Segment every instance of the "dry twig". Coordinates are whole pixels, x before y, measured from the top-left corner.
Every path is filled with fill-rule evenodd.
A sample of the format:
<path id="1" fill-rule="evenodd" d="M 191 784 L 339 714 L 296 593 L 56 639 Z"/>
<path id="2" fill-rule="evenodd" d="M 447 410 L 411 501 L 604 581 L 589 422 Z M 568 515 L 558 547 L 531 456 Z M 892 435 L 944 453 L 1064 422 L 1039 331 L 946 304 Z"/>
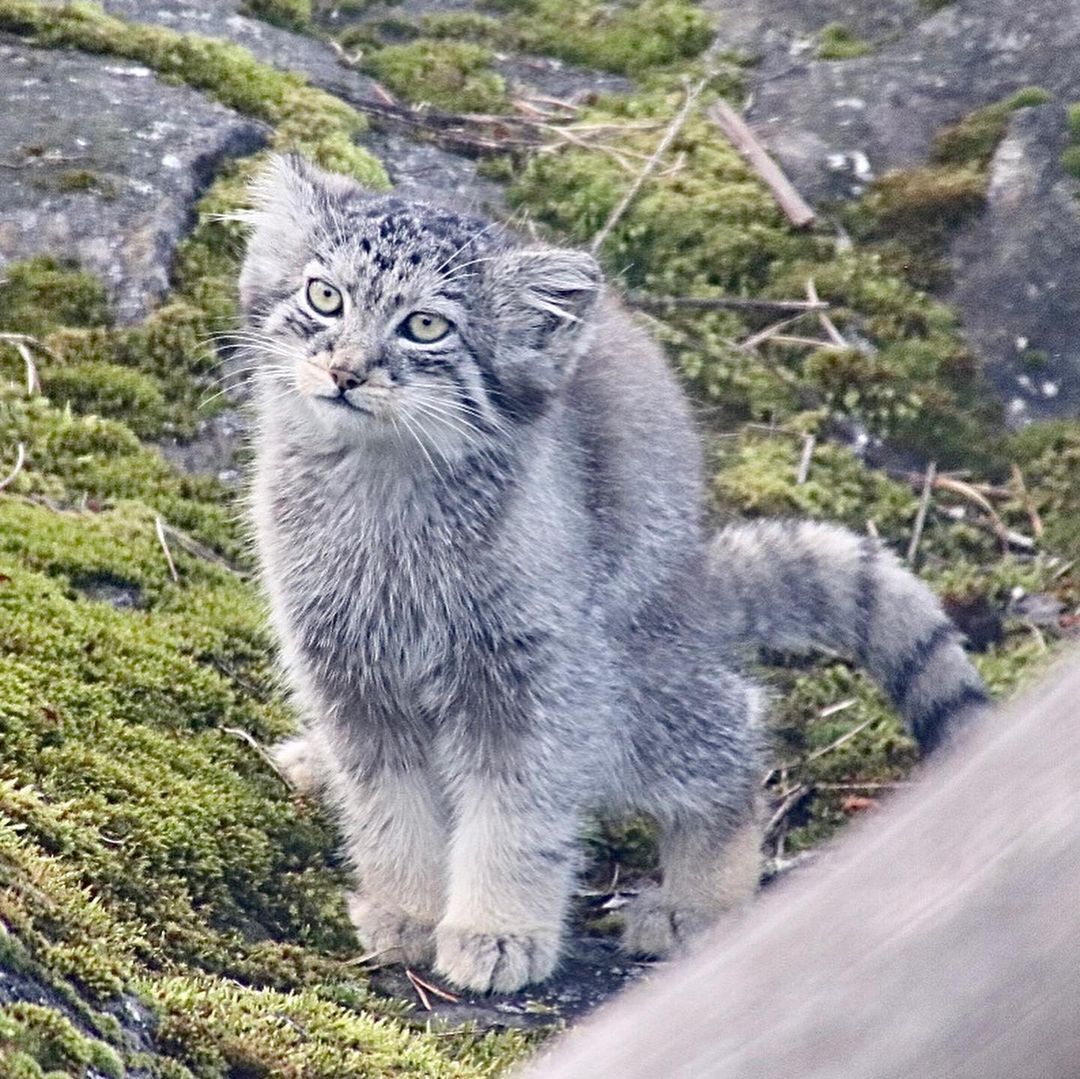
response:
<path id="1" fill-rule="evenodd" d="M 802 300 L 776 300 L 764 298 L 729 297 L 652 296 L 641 293 L 629 293 L 625 301 L 632 306 L 644 309 L 688 308 L 693 309 L 773 310 L 784 312 L 811 312 L 828 309 L 829 303 L 813 303 Z"/>
<path id="2" fill-rule="evenodd" d="M 1014 462 L 1011 467 L 1012 477 L 1014 483 L 1031 522 L 1033 532 L 1036 539 L 1041 539 L 1044 532 L 1043 524 L 1034 502 L 1027 488 L 1020 468 Z"/>
<path id="3" fill-rule="evenodd" d="M 807 482 L 814 450 L 816 443 L 816 437 L 812 434 L 805 434 L 802 452 L 797 472 L 796 481 L 796 485 L 803 485 Z"/>
<path id="4" fill-rule="evenodd" d="M 725 101 L 718 101 L 709 110 L 710 116 L 749 164 L 769 187 L 781 209 L 796 228 L 805 228 L 817 218 L 815 212 L 802 197 L 779 167 L 772 159 L 742 118 Z"/>
<path id="5" fill-rule="evenodd" d="M 406 967 L 405 975 L 417 993 L 420 1000 L 426 1010 L 432 1011 L 430 1000 L 427 994 L 430 993 L 450 1003 L 459 1003 L 459 998 L 436 985 L 423 979 L 410 969 Z"/>
<path id="6" fill-rule="evenodd" d="M 296 791 L 296 787 L 278 765 L 271 754 L 248 732 L 241 728 L 223 726 L 219 728 L 222 732 L 246 742 L 262 759 L 281 780 L 290 791 Z"/>
<path id="7" fill-rule="evenodd" d="M 906 558 L 909 564 L 914 564 L 918 548 L 924 528 L 934 486 L 936 473 L 936 462 L 929 462 L 925 475 L 912 536 L 907 551 Z"/>
<path id="8" fill-rule="evenodd" d="M 823 311 L 818 315 L 822 327 L 828 336 L 832 344 L 838 347 L 846 348 L 848 344 L 846 340 L 828 315 Z M 814 303 L 820 303 L 820 298 L 817 292 L 815 281 L 811 277 L 806 284 L 807 299 Z"/>

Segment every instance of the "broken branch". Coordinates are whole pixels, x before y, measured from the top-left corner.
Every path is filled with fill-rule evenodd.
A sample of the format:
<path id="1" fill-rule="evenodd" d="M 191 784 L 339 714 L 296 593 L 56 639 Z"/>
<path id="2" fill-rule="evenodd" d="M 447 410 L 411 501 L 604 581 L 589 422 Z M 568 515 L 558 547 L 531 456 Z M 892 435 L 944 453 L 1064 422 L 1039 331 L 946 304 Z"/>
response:
<path id="1" fill-rule="evenodd" d="M 777 203 L 795 228 L 805 228 L 815 220 L 816 214 L 776 163 L 772 159 L 740 115 L 724 101 L 718 101 L 709 110 L 710 116 L 733 145 L 771 190 Z"/>

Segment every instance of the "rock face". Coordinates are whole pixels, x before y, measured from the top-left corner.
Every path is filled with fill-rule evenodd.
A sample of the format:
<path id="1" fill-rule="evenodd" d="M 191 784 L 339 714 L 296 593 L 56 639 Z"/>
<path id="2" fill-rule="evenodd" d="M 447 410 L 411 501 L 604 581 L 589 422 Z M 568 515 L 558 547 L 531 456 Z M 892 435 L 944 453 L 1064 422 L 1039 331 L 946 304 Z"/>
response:
<path id="1" fill-rule="evenodd" d="M 730 28 L 725 31 L 724 10 L 737 7 L 728 0 L 717 0 L 721 39 L 730 31 L 732 44 L 763 56 L 763 62 L 753 78 L 753 103 L 747 116 L 803 192 L 813 199 L 850 195 L 864 181 L 889 169 L 923 163 L 935 131 L 981 106 L 1001 100 L 1021 87 L 1039 85 L 1065 101 L 1080 99 L 1080 6 L 1073 0 L 1034 0 L 1021 4 L 955 0 L 930 17 L 911 0 L 873 5 L 874 14 L 860 14 L 855 4 L 838 2 L 808 5 L 799 0 L 766 0 L 752 6 L 755 16 L 729 14 Z M 861 58 L 836 61 L 816 60 L 805 34 L 837 19 L 876 45 L 871 53 Z"/>
<path id="2" fill-rule="evenodd" d="M 119 320 L 136 320 L 167 287 L 169 266 L 176 243 L 190 227 L 194 205 L 224 158 L 252 153 L 266 141 L 263 126 L 240 117 L 189 88 L 162 84 L 145 68 L 111 59 L 0 42 L 0 145 L 3 149 L 4 184 L 0 200 L 0 263 L 41 253 L 73 259 L 101 277 L 110 291 Z"/>
<path id="3" fill-rule="evenodd" d="M 102 7 L 109 13 L 130 21 L 163 26 L 174 30 L 227 40 L 246 47 L 261 61 L 279 68 L 305 74 L 313 84 L 349 100 L 371 98 L 371 79 L 341 64 L 336 53 L 323 41 L 271 25 L 258 19 L 239 14 L 237 0 L 201 0 L 197 3 L 157 3 L 144 0 L 106 0 Z"/>
<path id="4" fill-rule="evenodd" d="M 1064 108 L 1052 104 L 1018 112 L 992 163 L 986 212 L 957 238 L 950 253 L 956 282 L 950 299 L 962 309 L 968 338 L 982 355 L 993 380 L 1015 420 L 1080 412 L 1080 211 L 1080 183 L 1064 172 L 1059 159 L 1067 140 Z"/>

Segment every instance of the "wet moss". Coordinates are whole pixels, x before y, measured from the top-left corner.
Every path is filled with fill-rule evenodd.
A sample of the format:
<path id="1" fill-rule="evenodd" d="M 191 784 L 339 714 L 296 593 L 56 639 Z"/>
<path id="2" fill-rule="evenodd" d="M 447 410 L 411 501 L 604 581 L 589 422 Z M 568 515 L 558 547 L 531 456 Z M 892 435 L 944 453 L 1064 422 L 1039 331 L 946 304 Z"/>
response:
<path id="1" fill-rule="evenodd" d="M 6 1007 L 0 1019 L 0 1064 L 4 1065 L 5 1074 L 15 1079 L 40 1079 L 49 1076 L 81 1077 L 98 1074 L 113 1079 L 123 1079 L 125 1072 L 120 1058 L 114 1049 L 101 1041 L 84 1035 L 71 1022 L 45 1006 L 26 1003 L 16 1003 Z"/>
<path id="2" fill-rule="evenodd" d="M 873 45 L 859 37 L 844 24 L 836 22 L 826 25 L 818 34 L 817 55 L 820 60 L 841 60 L 854 59 L 867 55 L 873 51 Z"/>
<path id="3" fill-rule="evenodd" d="M 635 0 L 626 4 L 609 5 L 590 0 L 488 0 L 481 6 L 506 15 L 505 29 L 520 50 L 549 54 L 573 63 L 629 75 L 642 74 L 651 69 L 666 67 L 700 55 L 712 41 L 712 27 L 707 15 L 687 0 Z"/>
<path id="4" fill-rule="evenodd" d="M 505 37 L 502 23 L 496 18 L 476 12 L 466 11 L 450 11 L 436 13 L 423 16 L 420 21 L 420 26 L 425 36 L 437 39 L 462 39 L 478 43 L 491 44 L 503 43 Z"/>
<path id="5" fill-rule="evenodd" d="M 312 0 L 245 0 L 242 9 L 246 13 L 277 26 L 294 30 L 305 30 L 310 27 L 312 20 Z"/>
<path id="6" fill-rule="evenodd" d="M 957 123 L 944 129 L 935 136 L 932 148 L 932 161 L 942 165 L 974 164 L 985 169 L 1006 133 L 1011 113 L 1021 108 L 1034 107 L 1052 101 L 1052 94 L 1039 87 L 1026 87 L 1002 102 L 974 111 Z"/>
<path id="7" fill-rule="evenodd" d="M 466 42 L 422 38 L 405 44 L 389 45 L 374 50 L 365 56 L 364 68 L 396 95 L 413 102 L 427 102 L 451 112 L 501 112 L 508 107 L 504 80 L 493 68 L 494 54 L 484 46 Z"/>
<path id="8" fill-rule="evenodd" d="M 0 331 L 17 332 L 40 337 L 62 326 L 81 327 L 97 327 L 109 325 L 110 317 L 107 295 L 101 282 L 93 275 L 80 271 L 76 265 L 47 255 L 5 265 L 0 283 Z"/>

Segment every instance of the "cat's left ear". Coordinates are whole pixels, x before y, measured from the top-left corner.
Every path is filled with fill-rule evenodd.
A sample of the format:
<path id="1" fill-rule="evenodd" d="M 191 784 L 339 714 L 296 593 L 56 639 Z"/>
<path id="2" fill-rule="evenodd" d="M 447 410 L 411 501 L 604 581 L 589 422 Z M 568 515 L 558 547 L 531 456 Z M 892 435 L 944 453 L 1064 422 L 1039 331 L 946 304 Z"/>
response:
<path id="1" fill-rule="evenodd" d="M 590 316 L 600 294 L 602 283 L 601 271 L 595 259 L 583 251 L 542 247 L 517 250 L 497 255 L 485 266 L 492 320 L 498 337 L 497 348 L 501 355 L 530 354 L 534 363 L 540 353 L 546 353 L 557 374 L 566 372 L 587 345 L 591 324 Z"/>
<path id="2" fill-rule="evenodd" d="M 246 256 L 240 278 L 241 303 L 245 311 L 250 311 L 261 295 L 273 293 L 280 282 L 309 260 L 313 237 L 321 222 L 332 219 L 336 206 L 343 198 L 358 191 L 358 185 L 349 178 L 325 172 L 295 153 L 273 156 L 251 183 L 249 191 L 251 207 L 236 216 L 250 226 Z"/>

